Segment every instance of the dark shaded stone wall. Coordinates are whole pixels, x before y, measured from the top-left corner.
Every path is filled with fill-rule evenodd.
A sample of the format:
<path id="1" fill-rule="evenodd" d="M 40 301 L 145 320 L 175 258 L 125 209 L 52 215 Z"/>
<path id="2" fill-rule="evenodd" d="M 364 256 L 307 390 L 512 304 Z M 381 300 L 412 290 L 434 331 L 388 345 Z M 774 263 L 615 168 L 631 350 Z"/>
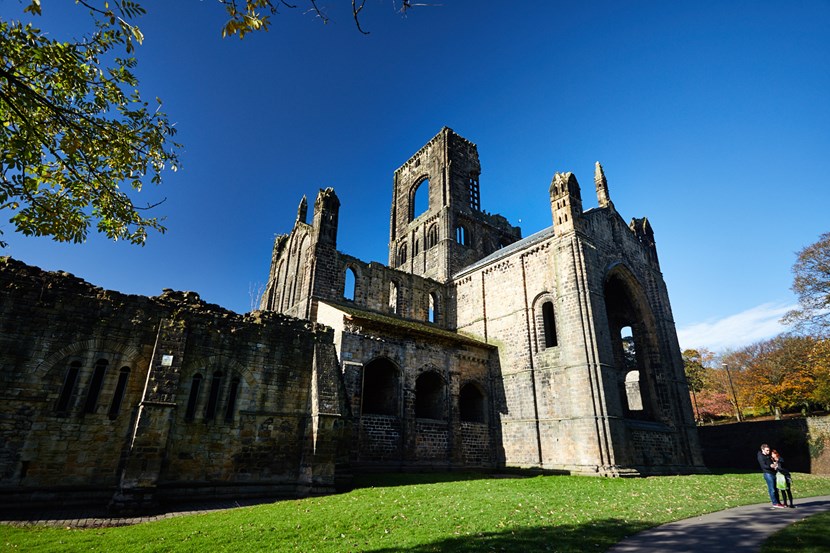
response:
<path id="1" fill-rule="evenodd" d="M 196 293 L 169 291 L 151 298 L 104 290 L 66 273 L 46 272 L 9 258 L 0 258 L 0 504 L 8 505 L 15 501 L 106 501 L 115 496 L 118 505 L 202 495 L 280 495 L 333 490 L 336 451 L 347 411 L 331 330 L 319 325 L 271 312 L 256 312 L 243 316 L 201 301 Z"/>
<path id="2" fill-rule="evenodd" d="M 830 474 L 830 416 L 736 423 L 713 426 L 700 426 L 698 430 L 705 463 L 708 468 L 751 470 L 760 470 L 757 462 L 756 455 L 761 443 L 768 443 L 772 449 L 777 449 L 784 458 L 789 470 L 818 474 Z"/>

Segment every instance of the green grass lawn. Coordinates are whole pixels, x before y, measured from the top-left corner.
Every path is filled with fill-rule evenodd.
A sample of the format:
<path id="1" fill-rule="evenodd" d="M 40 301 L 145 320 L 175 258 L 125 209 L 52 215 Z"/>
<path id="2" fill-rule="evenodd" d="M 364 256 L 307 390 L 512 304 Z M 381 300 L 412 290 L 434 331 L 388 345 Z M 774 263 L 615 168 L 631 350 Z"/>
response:
<path id="1" fill-rule="evenodd" d="M 526 478 L 496 478 L 456 474 L 394 475 L 363 477 L 356 483 L 365 486 L 340 495 L 279 502 L 200 515 L 179 517 L 128 527 L 86 530 L 0 526 L 0 543 L 6 551 L 47 552 L 59 551 L 233 551 L 362 552 L 505 551 L 603 551 L 626 536 L 666 522 L 740 505 L 766 502 L 766 490 L 761 474 L 723 474 L 620 479 L 562 476 L 545 476 Z M 796 474 L 795 498 L 830 494 L 830 476 Z"/>
<path id="2" fill-rule="evenodd" d="M 789 526 L 773 535 L 762 545 L 761 553 L 825 553 L 830 551 L 830 512 L 825 512 L 808 518 Z"/>

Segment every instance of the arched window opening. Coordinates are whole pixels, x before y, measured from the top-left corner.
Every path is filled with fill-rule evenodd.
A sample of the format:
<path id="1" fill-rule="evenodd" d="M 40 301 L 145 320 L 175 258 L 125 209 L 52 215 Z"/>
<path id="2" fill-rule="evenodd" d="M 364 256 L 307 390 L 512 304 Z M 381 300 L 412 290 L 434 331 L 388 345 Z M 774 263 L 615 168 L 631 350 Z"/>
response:
<path id="1" fill-rule="evenodd" d="M 224 416 L 225 422 L 229 423 L 233 421 L 234 417 L 238 393 L 239 393 L 240 381 L 239 377 L 233 377 L 230 383 L 227 402 L 226 406 L 225 417 Z"/>
<path id="2" fill-rule="evenodd" d="M 413 242 L 413 253 L 412 251 L 413 258 L 419 254 L 420 252 L 420 240 L 416 237 Z"/>
<path id="3" fill-rule="evenodd" d="M 437 294 L 433 292 L 429 294 L 428 320 L 428 322 L 433 323 L 438 323 L 438 299 Z"/>
<path id="4" fill-rule="evenodd" d="M 120 369 L 118 379 L 107 416 L 111 419 L 117 418 L 122 404 L 129 378 L 130 368 L 125 366 Z"/>
<path id="5" fill-rule="evenodd" d="M 416 380 L 415 401 L 415 414 L 416 418 L 426 418 L 440 420 L 446 420 L 445 410 L 445 390 L 444 381 L 438 373 L 433 371 L 429 371 L 420 375 Z"/>
<path id="6" fill-rule="evenodd" d="M 407 247 L 406 242 L 399 247 L 398 253 L 398 260 L 397 265 L 400 266 L 405 264 L 407 260 Z"/>
<path id="7" fill-rule="evenodd" d="M 369 363 L 364 367 L 363 392 L 361 413 L 394 416 L 398 416 L 398 371 L 392 362 L 386 359 L 379 359 Z"/>
<path id="8" fill-rule="evenodd" d="M 465 247 L 470 245 L 469 234 L 466 227 L 459 225 L 456 229 L 456 239 L 457 243 Z"/>
<path id="9" fill-rule="evenodd" d="M 398 304 L 399 306 L 398 296 L 399 292 L 397 283 L 394 281 L 390 281 L 389 298 L 389 310 L 391 313 L 398 314 Z"/>
<path id="10" fill-rule="evenodd" d="M 197 373 L 192 378 L 191 384 L 185 416 L 185 421 L 193 421 L 194 419 L 200 390 L 203 379 L 201 374 Z"/>
<path id="11" fill-rule="evenodd" d="M 429 210 L 429 179 L 424 179 L 416 185 L 412 195 L 412 220 Z"/>
<path id="12" fill-rule="evenodd" d="M 438 228 L 437 224 L 433 224 L 428 228 L 427 233 L 427 240 L 426 249 L 429 249 L 437 245 L 438 241 Z"/>
<path id="13" fill-rule="evenodd" d="M 605 286 L 605 300 L 610 328 L 614 357 L 614 363 L 617 369 L 618 387 L 624 417 L 645 420 L 652 420 L 659 413 L 649 373 L 649 352 L 656 352 L 656 345 L 648 343 L 649 321 L 647 306 L 637 302 L 635 294 L 639 285 L 623 272 L 617 272 L 608 279 Z"/>
<path id="14" fill-rule="evenodd" d="M 350 267 L 348 267 L 345 272 L 344 299 L 354 301 L 355 297 L 356 285 L 356 274 L 354 270 Z"/>
<path id="15" fill-rule="evenodd" d="M 558 340 L 556 330 L 555 317 L 553 303 L 550 301 L 545 301 L 542 306 L 542 310 L 544 331 L 544 338 L 545 348 L 554 347 L 558 345 Z"/>
<path id="16" fill-rule="evenodd" d="M 91 414 L 95 412 L 99 395 L 101 390 L 108 363 L 107 359 L 99 359 L 95 365 L 88 389 L 86 400 L 84 406 L 84 413 Z"/>
<path id="17" fill-rule="evenodd" d="M 64 383 L 55 408 L 56 412 L 65 414 L 68 410 L 81 367 L 81 361 L 73 361 L 68 368 L 64 379 Z"/>
<path id="18" fill-rule="evenodd" d="M 208 398 L 208 401 L 205 412 L 205 421 L 212 421 L 215 417 L 218 405 L 222 379 L 223 375 L 221 371 L 215 371 L 211 380 L 211 385 Z"/>
<path id="19" fill-rule="evenodd" d="M 459 395 L 459 400 L 460 420 L 464 422 L 486 423 L 486 405 L 484 395 L 476 384 L 472 383 L 467 383 L 461 389 Z"/>

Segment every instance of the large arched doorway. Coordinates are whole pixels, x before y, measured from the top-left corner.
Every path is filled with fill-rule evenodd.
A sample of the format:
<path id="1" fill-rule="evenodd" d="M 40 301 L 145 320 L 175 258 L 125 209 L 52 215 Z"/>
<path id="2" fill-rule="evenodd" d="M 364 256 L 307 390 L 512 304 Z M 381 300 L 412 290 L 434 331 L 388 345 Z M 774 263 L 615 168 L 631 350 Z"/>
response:
<path id="1" fill-rule="evenodd" d="M 653 319 L 640 285 L 629 272 L 622 268 L 618 268 L 609 274 L 605 284 L 604 292 L 605 302 L 614 357 L 615 375 L 624 417 L 629 419 L 648 420 L 657 420 L 659 412 L 654 391 L 654 376 L 655 364 L 660 362 Z"/>

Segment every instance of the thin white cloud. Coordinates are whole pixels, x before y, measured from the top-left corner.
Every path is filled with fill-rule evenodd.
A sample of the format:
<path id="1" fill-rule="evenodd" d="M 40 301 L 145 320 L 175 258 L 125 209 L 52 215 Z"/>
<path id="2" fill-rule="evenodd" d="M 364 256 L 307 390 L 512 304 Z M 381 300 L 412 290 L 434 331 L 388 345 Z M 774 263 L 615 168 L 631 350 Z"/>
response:
<path id="1" fill-rule="evenodd" d="M 678 339 L 682 349 L 696 348 L 704 348 L 717 352 L 727 349 L 736 349 L 758 341 L 770 338 L 790 329 L 779 322 L 784 314 L 797 306 L 771 303 L 767 303 L 721 319 L 694 324 L 678 329 Z"/>

